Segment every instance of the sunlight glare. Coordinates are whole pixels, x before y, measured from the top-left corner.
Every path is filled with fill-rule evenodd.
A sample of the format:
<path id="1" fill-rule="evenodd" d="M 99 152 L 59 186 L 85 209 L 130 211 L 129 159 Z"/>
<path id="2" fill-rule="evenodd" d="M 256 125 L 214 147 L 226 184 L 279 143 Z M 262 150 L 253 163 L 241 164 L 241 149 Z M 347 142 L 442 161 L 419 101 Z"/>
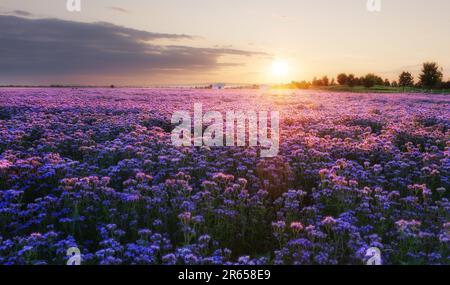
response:
<path id="1" fill-rule="evenodd" d="M 272 73 L 277 76 L 279 77 L 283 77 L 288 75 L 289 71 L 289 67 L 287 63 L 287 62 L 281 60 L 277 60 L 273 63 L 272 68 Z"/>

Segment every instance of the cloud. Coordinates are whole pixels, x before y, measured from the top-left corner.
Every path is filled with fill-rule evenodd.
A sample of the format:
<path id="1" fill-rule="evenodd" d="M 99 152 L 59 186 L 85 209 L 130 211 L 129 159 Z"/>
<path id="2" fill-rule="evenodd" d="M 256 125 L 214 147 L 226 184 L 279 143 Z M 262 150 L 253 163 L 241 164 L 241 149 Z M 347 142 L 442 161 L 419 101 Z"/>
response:
<path id="1" fill-rule="evenodd" d="M 274 13 L 271 15 L 273 19 L 280 21 L 289 21 L 290 19 L 289 17 L 284 15 Z"/>
<path id="2" fill-rule="evenodd" d="M 184 41 L 196 39 L 193 36 L 161 33 L 155 33 L 133 29 L 102 22 L 94 23 L 85 23 L 53 19 L 32 19 L 13 16 L 0 15 L 0 43 L 0 77 L 22 81 L 45 77 L 49 82 L 53 77 L 96 76 L 119 76 L 124 78 L 139 75 L 159 75 L 163 73 L 181 73 L 213 71 L 230 64 L 221 62 L 221 58 L 228 55 L 245 57 L 263 55 L 263 53 L 227 48 L 201 48 L 182 45 L 167 45 L 155 44 L 156 40 Z"/>
<path id="3" fill-rule="evenodd" d="M 20 10 L 16 10 L 12 11 L 12 14 L 19 16 L 25 17 L 29 17 L 33 15 L 32 14 L 26 11 Z"/>
<path id="4" fill-rule="evenodd" d="M 119 7 L 115 6 L 106 7 L 109 9 L 117 12 L 125 13 L 129 13 L 130 12 L 126 9 Z"/>

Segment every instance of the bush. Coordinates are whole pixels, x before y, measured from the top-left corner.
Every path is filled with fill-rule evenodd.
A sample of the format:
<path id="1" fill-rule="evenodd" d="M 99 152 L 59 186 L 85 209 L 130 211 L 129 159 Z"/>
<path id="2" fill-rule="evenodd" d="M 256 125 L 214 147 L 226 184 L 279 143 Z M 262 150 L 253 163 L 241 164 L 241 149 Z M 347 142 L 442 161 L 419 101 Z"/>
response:
<path id="1" fill-rule="evenodd" d="M 376 75 L 372 74 L 367 74 L 362 80 L 363 86 L 367 88 L 370 88 L 376 85 L 378 80 L 378 77 Z"/>
<path id="2" fill-rule="evenodd" d="M 425 88 L 430 89 L 434 88 L 438 88 L 441 82 L 442 82 L 443 74 L 437 63 L 431 62 L 427 62 L 425 63 L 424 63 L 422 68 L 422 72 L 419 77 L 421 85 Z"/>
<path id="3" fill-rule="evenodd" d="M 400 75 L 399 78 L 399 86 L 402 87 L 410 87 L 414 86 L 414 80 L 412 75 L 411 74 L 411 73 L 403 71 Z"/>
<path id="4" fill-rule="evenodd" d="M 337 81 L 339 85 L 346 85 L 348 81 L 348 76 L 344 73 L 342 73 L 337 76 Z"/>

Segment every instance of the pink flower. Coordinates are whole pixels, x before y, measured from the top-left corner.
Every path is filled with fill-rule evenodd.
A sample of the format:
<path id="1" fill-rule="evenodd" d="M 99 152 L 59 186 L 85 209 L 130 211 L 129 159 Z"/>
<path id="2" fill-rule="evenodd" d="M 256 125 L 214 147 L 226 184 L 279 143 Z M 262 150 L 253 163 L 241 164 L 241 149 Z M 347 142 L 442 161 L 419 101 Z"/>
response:
<path id="1" fill-rule="evenodd" d="M 335 225 L 337 221 L 332 217 L 330 216 L 325 217 L 322 221 L 322 224 L 326 226 L 331 226 Z"/>
<path id="2" fill-rule="evenodd" d="M 408 229 L 415 230 L 416 230 L 421 226 L 421 222 L 416 220 L 405 220 L 401 219 L 395 223 L 399 230 L 403 232 L 404 231 Z"/>
<path id="3" fill-rule="evenodd" d="M 327 169 L 321 169 L 319 172 L 320 177 L 322 180 L 325 179 L 329 172 L 329 170 Z"/>
<path id="4" fill-rule="evenodd" d="M 294 233 L 296 233 L 300 232 L 304 228 L 302 223 L 300 222 L 292 222 L 290 226 L 290 227 Z"/>
<path id="5" fill-rule="evenodd" d="M 185 212 L 179 215 L 178 214 L 178 218 L 182 221 L 183 224 L 188 224 L 190 222 L 191 218 L 192 217 L 191 212 Z"/>
<path id="6" fill-rule="evenodd" d="M 42 238 L 42 234 L 40 233 L 32 233 L 30 236 L 33 238 Z"/>
<path id="7" fill-rule="evenodd" d="M 153 180 L 153 177 L 143 172 L 138 172 L 136 175 L 136 179 L 140 182 L 148 182 Z"/>
<path id="8" fill-rule="evenodd" d="M 7 160 L 0 160 L 0 170 L 10 168 L 13 164 Z"/>

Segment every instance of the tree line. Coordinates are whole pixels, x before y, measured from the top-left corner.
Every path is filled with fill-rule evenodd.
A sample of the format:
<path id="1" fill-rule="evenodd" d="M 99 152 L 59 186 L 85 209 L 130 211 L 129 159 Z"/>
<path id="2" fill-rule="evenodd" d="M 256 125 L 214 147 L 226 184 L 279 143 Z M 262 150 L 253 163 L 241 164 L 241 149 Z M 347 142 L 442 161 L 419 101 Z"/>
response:
<path id="1" fill-rule="evenodd" d="M 331 80 L 326 76 L 319 78 L 314 78 L 311 82 L 303 81 L 299 82 L 295 81 L 292 82 L 286 87 L 302 89 L 307 89 L 311 87 L 318 87 L 338 85 L 352 87 L 359 86 L 363 86 L 366 88 L 370 88 L 375 86 L 396 87 L 403 87 L 403 89 L 409 87 L 420 88 L 428 90 L 437 89 L 450 89 L 450 81 L 443 81 L 443 74 L 442 70 L 436 62 L 425 62 L 422 66 L 421 72 L 416 81 L 410 72 L 404 71 L 398 76 L 398 80 L 390 81 L 374 74 L 370 73 L 362 77 L 358 77 L 352 74 L 341 73 L 337 75 L 336 79 L 332 78 Z"/>

